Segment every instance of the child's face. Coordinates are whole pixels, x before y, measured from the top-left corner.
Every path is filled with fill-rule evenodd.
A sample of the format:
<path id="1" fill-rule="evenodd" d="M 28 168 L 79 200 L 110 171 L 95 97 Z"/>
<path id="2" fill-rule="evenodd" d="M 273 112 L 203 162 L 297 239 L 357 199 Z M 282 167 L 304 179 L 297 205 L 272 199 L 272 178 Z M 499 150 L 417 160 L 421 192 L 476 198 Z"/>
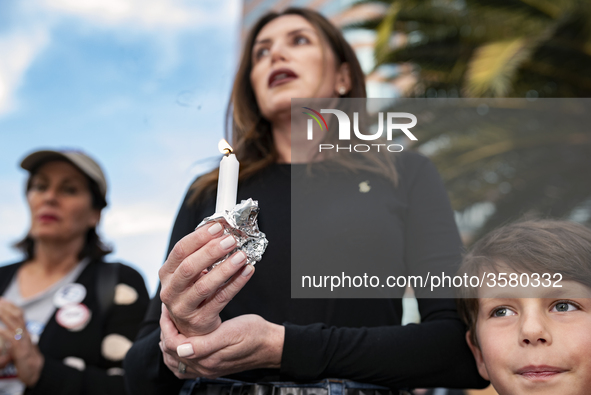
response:
<path id="1" fill-rule="evenodd" d="M 540 289 L 540 298 L 479 298 L 479 311 L 476 327 L 477 337 L 480 349 L 471 344 L 467 335 L 468 342 L 475 356 L 480 374 L 491 382 L 499 394 L 557 394 L 562 395 L 589 394 L 591 390 L 591 290 L 579 283 L 562 280 L 563 292 L 568 292 L 570 296 L 574 294 L 583 298 L 563 298 L 556 295 L 549 297 L 556 289 Z"/>

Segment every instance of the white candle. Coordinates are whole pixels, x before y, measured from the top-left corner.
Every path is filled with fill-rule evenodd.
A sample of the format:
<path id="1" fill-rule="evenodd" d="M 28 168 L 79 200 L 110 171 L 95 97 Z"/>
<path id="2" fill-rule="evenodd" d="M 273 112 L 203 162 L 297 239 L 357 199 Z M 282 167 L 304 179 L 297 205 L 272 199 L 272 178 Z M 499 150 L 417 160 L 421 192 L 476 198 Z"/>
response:
<path id="1" fill-rule="evenodd" d="M 231 210 L 236 204 L 239 169 L 239 163 L 232 151 L 232 148 L 223 138 L 218 145 L 221 152 L 225 154 L 220 163 L 216 205 L 215 213 L 222 213 L 226 210 Z"/>

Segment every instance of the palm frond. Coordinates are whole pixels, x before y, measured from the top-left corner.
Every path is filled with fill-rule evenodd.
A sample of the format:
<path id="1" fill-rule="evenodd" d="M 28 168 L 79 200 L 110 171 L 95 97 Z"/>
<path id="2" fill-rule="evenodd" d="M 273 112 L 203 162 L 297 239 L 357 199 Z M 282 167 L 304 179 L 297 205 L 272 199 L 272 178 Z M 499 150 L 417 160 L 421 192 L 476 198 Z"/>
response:
<path id="1" fill-rule="evenodd" d="M 388 9 L 384 19 L 379 24 L 376 29 L 377 33 L 375 45 L 375 56 L 377 64 L 381 64 L 383 60 L 387 55 L 390 50 L 390 41 L 397 15 L 402 7 L 402 2 L 393 2 Z"/>
<path id="2" fill-rule="evenodd" d="M 512 83 L 519 66 L 529 58 L 534 48 L 530 41 L 524 38 L 518 38 L 516 39 L 497 42 L 486 44 L 476 49 L 466 71 L 466 75 L 465 92 L 467 97 L 481 97 L 485 96 L 500 97 L 506 96 L 510 92 Z"/>

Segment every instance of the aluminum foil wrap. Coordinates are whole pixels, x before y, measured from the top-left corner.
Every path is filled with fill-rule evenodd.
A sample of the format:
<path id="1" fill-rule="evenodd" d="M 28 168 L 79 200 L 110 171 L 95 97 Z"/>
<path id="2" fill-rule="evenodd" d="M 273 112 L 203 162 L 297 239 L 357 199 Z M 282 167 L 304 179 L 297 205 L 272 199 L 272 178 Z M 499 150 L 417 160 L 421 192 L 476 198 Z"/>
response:
<path id="1" fill-rule="evenodd" d="M 224 227 L 224 234 L 230 234 L 236 239 L 237 243 L 235 248 L 225 256 L 213 264 L 212 268 L 226 259 L 235 252 L 239 250 L 245 252 L 247 259 L 247 264 L 254 264 L 261 260 L 268 244 L 265 234 L 258 229 L 257 216 L 259 211 L 258 202 L 249 198 L 248 200 L 243 200 L 230 211 L 225 211 L 225 213 L 217 213 L 204 219 L 197 227 L 197 228 L 213 222 L 218 222 Z"/>

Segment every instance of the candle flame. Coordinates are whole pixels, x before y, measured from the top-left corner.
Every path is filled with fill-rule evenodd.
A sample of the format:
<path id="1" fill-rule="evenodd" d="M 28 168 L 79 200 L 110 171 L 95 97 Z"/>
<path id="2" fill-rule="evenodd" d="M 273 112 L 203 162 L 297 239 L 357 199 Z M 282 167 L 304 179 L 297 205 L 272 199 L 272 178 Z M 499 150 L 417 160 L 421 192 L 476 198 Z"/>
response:
<path id="1" fill-rule="evenodd" d="M 221 139 L 218 144 L 218 148 L 221 153 L 224 154 L 229 154 L 233 152 L 233 149 L 225 139 Z"/>

